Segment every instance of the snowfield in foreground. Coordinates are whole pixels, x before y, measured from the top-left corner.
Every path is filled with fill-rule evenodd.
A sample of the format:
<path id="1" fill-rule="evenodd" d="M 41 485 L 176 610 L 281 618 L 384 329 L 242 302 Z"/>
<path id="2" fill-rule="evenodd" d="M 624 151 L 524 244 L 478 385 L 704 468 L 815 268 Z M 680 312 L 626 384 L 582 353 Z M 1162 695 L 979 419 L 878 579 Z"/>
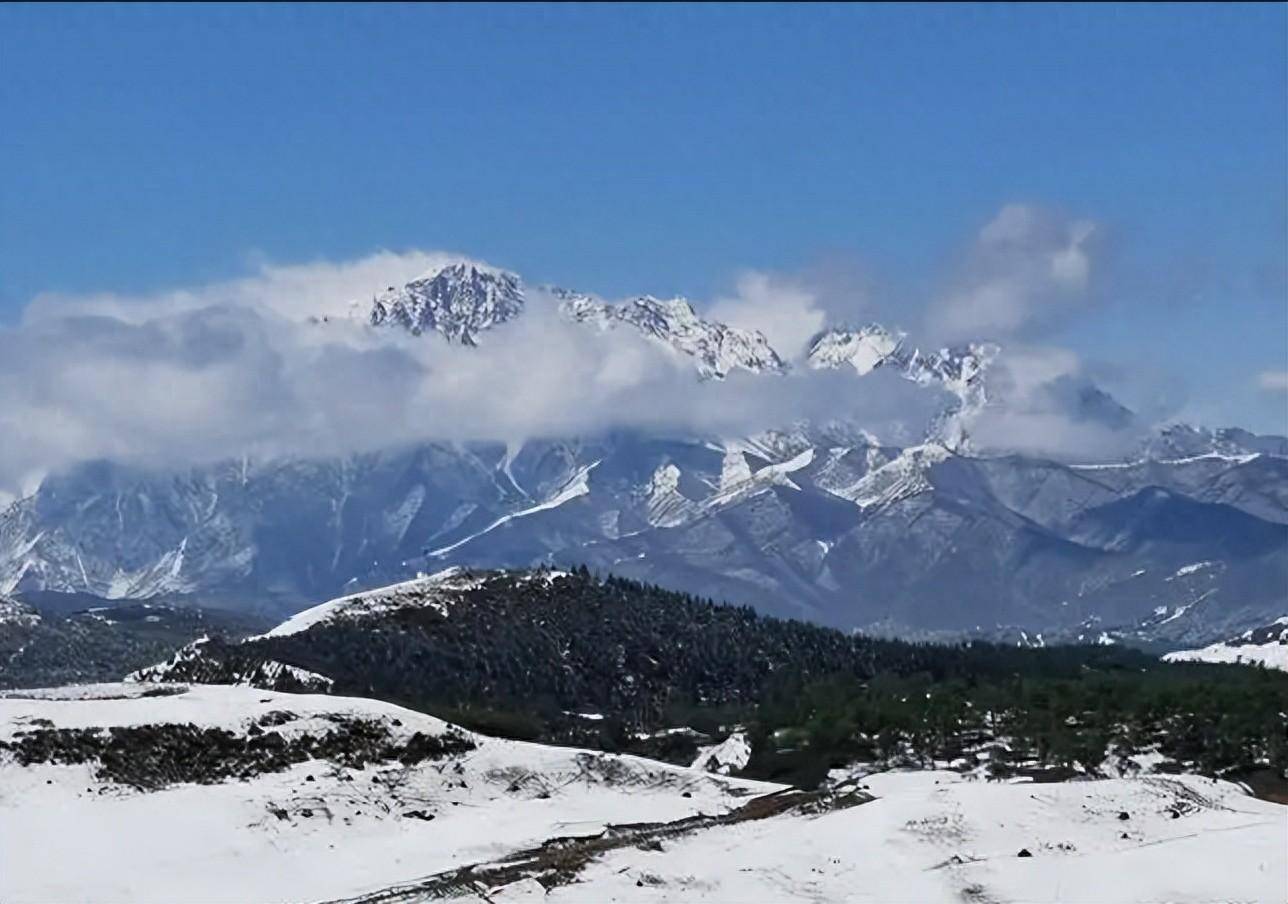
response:
<path id="1" fill-rule="evenodd" d="M 1200 649 L 1177 651 L 1163 655 L 1164 661 L 1175 662 L 1187 661 L 1231 663 L 1268 667 L 1288 671 L 1288 616 L 1284 616 L 1263 627 L 1249 630 L 1238 636 Z"/>
<path id="2" fill-rule="evenodd" d="M 1282 901 L 1288 885 L 1288 808 L 1252 798 L 1232 784 L 1191 777 L 1152 777 L 1057 784 L 987 784 L 944 772 L 885 773 L 854 781 L 830 794 L 812 795 L 636 758 L 484 738 L 394 705 L 354 698 L 272 693 L 245 687 L 120 685 L 7 693 L 0 702 L 0 891 L 3 902 L 423 900 L 440 895 L 472 901 L 1064 901 Z M 138 787 L 138 759 L 159 763 L 164 787 Z"/>
<path id="3" fill-rule="evenodd" d="M 949 772 L 901 772 L 871 776 L 864 784 L 878 799 L 858 807 L 811 817 L 794 816 L 743 824 L 682 839 L 657 851 L 635 849 L 616 852 L 585 869 L 580 882 L 543 893 L 532 883 L 501 900 L 559 902 L 634 901 L 957 902 L 1052 902 L 1096 904 L 1147 902 L 1283 901 L 1288 893 L 1288 808 L 1248 797 L 1232 784 L 1188 777 L 1039 784 L 971 783 Z"/>

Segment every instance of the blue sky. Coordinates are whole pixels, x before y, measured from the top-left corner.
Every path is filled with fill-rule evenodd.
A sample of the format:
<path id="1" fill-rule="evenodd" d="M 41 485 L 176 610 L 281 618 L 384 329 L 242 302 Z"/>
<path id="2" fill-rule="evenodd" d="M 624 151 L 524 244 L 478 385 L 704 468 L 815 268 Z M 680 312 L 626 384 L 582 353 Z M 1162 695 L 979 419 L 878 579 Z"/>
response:
<path id="1" fill-rule="evenodd" d="M 789 273 L 835 257 L 861 262 L 895 298 L 915 297 L 951 269 L 970 238 L 1006 204 L 1020 201 L 1094 221 L 1105 240 L 1103 278 L 1085 316 L 1066 317 L 1043 341 L 1066 345 L 1107 374 L 1141 373 L 1151 392 L 1176 393 L 1215 421 L 1286 430 L 1288 395 L 1258 388 L 1258 374 L 1288 369 L 1288 13 L 1284 5 L 1029 7 L 520 6 L 47 7 L 9 4 L 0 9 L 0 324 L 11 323 L 38 292 L 143 292 L 234 277 L 262 257 L 281 262 L 352 259 L 379 249 L 455 249 L 545 279 L 615 296 L 638 291 L 714 296 L 747 267 Z"/>

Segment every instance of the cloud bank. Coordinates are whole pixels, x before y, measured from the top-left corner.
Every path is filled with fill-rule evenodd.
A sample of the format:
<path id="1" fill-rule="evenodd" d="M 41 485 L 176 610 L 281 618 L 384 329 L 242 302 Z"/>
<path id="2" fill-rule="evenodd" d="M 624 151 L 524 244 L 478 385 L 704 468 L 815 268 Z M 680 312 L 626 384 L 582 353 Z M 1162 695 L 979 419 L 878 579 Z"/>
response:
<path id="1" fill-rule="evenodd" d="M 522 440 L 630 429 L 732 437 L 807 421 L 852 420 L 888 443 L 914 443 L 952 400 L 944 391 L 915 385 L 881 369 L 866 377 L 799 366 L 810 339 L 821 329 L 861 317 L 869 307 L 866 287 L 825 270 L 792 275 L 747 271 L 702 313 L 712 319 L 763 332 L 781 355 L 799 365 L 783 379 L 734 372 L 726 381 L 697 383 L 692 362 L 627 328 L 602 332 L 565 320 L 547 292 L 528 288 L 525 315 L 483 335 L 478 348 L 454 347 L 435 335 L 417 337 L 365 325 L 372 295 L 462 257 L 445 252 L 380 252 L 351 262 L 262 263 L 243 278 L 146 295 L 41 295 L 28 306 L 17 326 L 0 331 L 0 495 L 28 493 L 44 473 L 98 458 L 180 466 L 236 457 L 317 456 L 369 451 L 422 441 Z M 1005 350 L 989 374 L 989 404 L 970 431 L 984 447 L 1115 455 L 1138 438 L 1092 391 L 1075 354 L 1038 341 L 1050 324 L 1084 304 L 1095 263 L 1096 225 L 1010 204 L 980 230 L 948 283 L 918 305 L 925 323 L 909 342 L 1004 338 Z"/>
<path id="2" fill-rule="evenodd" d="M 1257 380 L 1258 387 L 1263 390 L 1276 393 L 1288 393 L 1288 371 L 1279 371 L 1270 370 L 1259 373 Z"/>
<path id="3" fill-rule="evenodd" d="M 406 255 L 383 253 L 345 264 L 265 265 L 245 279 L 148 296 L 40 297 L 15 328 L 0 330 L 0 434 L 0 487 L 8 496 L 29 492 L 44 473 L 84 460 L 104 458 L 148 464 L 192 464 L 239 456 L 326 455 L 370 451 L 423 440 L 466 441 L 585 435 L 610 429 L 679 430 L 713 436 L 732 436 L 807 419 L 854 416 L 891 441 L 910 442 L 946 399 L 891 378 L 860 392 L 844 374 L 802 371 L 788 380 L 737 373 L 724 382 L 697 383 L 692 362 L 625 328 L 602 333 L 559 316 L 555 299 L 529 288 L 525 315 L 484 335 L 478 348 L 452 346 L 436 335 L 410 336 L 395 330 L 373 330 L 359 316 L 373 291 L 413 278 L 449 256 L 416 252 Z M 751 306 L 760 301 L 754 280 L 745 286 Z"/>
<path id="4" fill-rule="evenodd" d="M 1098 229 L 1092 221 L 1067 218 L 1029 205 L 1007 205 L 979 231 L 954 282 L 928 306 L 926 333 L 937 340 L 952 342 L 980 339 L 1030 338 L 1086 302 L 1091 282 Z"/>

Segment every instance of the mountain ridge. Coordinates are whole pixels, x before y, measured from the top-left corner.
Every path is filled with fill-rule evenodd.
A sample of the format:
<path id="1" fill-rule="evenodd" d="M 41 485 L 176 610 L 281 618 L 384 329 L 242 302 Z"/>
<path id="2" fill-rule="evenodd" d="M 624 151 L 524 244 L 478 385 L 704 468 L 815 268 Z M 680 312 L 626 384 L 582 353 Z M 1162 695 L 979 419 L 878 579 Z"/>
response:
<path id="1" fill-rule="evenodd" d="M 461 260 L 439 267 L 354 307 L 354 317 L 373 330 L 399 330 L 426 340 L 474 347 L 518 318 L 537 295 L 566 321 L 597 331 L 632 330 L 693 364 L 697 381 L 790 379 L 810 371 L 889 372 L 912 384 L 943 389 L 952 400 L 920 440 L 890 445 L 843 417 L 733 437 L 687 432 L 612 431 L 595 436 L 466 443 L 429 442 L 355 456 L 232 461 L 172 470 L 92 461 L 48 476 L 34 493 L 0 513 L 0 592 L 57 591 L 114 599 L 184 596 L 285 615 L 304 602 L 456 566 L 580 565 L 846 627 L 897 625 L 910 632 L 1038 630 L 1086 635 L 1089 623 L 1206 642 L 1282 612 L 1288 569 L 1282 534 L 1288 509 L 1288 439 L 1171 424 L 1131 455 L 1110 461 L 1062 461 L 972 447 L 970 419 L 998 404 L 987 382 L 999 349 L 988 342 L 922 352 L 901 332 L 875 325 L 819 331 L 798 361 L 781 358 L 763 334 L 704 318 L 687 300 L 641 296 L 618 305 L 565 289 L 528 290 L 516 273 Z M 1154 487 L 1200 519 L 1250 525 L 1248 536 L 1226 537 L 1210 529 L 1191 543 L 1121 504 Z M 1134 416 L 1091 384 L 1070 382 L 1054 392 L 1093 424 L 1117 424 Z M 1180 581 L 1166 578 L 1190 563 L 1220 561 L 1213 573 Z M 1150 614 L 1159 608 L 1184 614 L 1157 625 Z"/>

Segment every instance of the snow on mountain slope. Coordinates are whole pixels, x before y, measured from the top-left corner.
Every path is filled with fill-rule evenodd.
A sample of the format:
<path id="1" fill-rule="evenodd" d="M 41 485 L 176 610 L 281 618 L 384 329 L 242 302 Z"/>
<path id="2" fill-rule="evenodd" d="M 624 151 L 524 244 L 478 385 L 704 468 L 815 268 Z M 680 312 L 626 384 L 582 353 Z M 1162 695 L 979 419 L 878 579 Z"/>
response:
<path id="1" fill-rule="evenodd" d="M 605 330 L 625 324 L 672 351 L 693 358 L 701 378 L 722 379 L 735 369 L 758 373 L 784 373 L 788 367 L 760 332 L 739 329 L 700 317 L 684 298 L 660 299 L 645 294 L 620 304 L 609 304 L 584 294 L 558 288 L 545 289 L 558 301 L 560 314 L 568 320 Z M 435 331 L 451 342 L 475 346 L 480 333 L 514 319 L 523 313 L 526 295 L 522 279 L 515 274 L 470 261 L 461 261 L 433 270 L 404 285 L 388 287 L 373 298 L 366 318 L 372 327 L 398 327 L 416 335 Z M 354 302 L 354 311 L 360 310 L 360 303 Z"/>
<path id="2" fill-rule="evenodd" d="M 426 558 L 439 558 L 496 529 L 517 519 L 553 509 L 589 493 L 588 475 L 600 463 L 596 460 L 575 472 L 565 485 L 561 487 L 547 500 L 501 516 L 494 520 L 481 530 L 452 543 L 426 552 Z"/>
<path id="3" fill-rule="evenodd" d="M 904 366 L 904 357 L 897 356 L 907 335 L 901 332 L 893 332 L 877 324 L 871 324 L 857 330 L 838 328 L 827 330 L 814 337 L 806 353 L 809 364 L 815 368 L 837 368 L 850 364 L 861 377 L 890 361 L 897 366 Z"/>
<path id="4" fill-rule="evenodd" d="M 416 335 L 435 330 L 452 342 L 474 346 L 480 332 L 518 316 L 523 311 L 524 297 L 522 285 L 517 275 L 475 263 L 461 261 L 430 272 L 400 287 L 389 287 L 372 301 L 368 322 L 375 327 L 396 325 Z"/>
<path id="5" fill-rule="evenodd" d="M 1246 631 L 1236 637 L 1198 649 L 1176 651 L 1164 655 L 1163 660 L 1171 662 L 1208 662 L 1259 665 L 1288 671 L 1288 616 L 1284 616 L 1263 627 Z"/>
<path id="6" fill-rule="evenodd" d="M 1253 454 L 1288 456 L 1288 438 L 1280 436 L 1262 436 L 1237 428 L 1222 428 L 1214 430 L 1175 422 L 1160 429 L 1147 448 L 1148 457 L 1158 459 L 1181 459 L 1207 455 L 1218 455 L 1233 459 Z"/>
<path id="7" fill-rule="evenodd" d="M 956 408 L 943 414 L 932 433 L 936 440 L 954 449 L 964 447 L 968 439 L 966 429 L 969 419 L 980 411 L 987 402 L 985 374 L 1002 349 L 993 343 L 972 343 L 926 353 L 905 344 L 905 334 L 889 330 L 876 323 L 857 330 L 835 328 L 827 330 L 814 337 L 806 354 L 809 366 L 816 369 L 830 369 L 851 366 L 861 377 L 880 367 L 891 368 L 908 380 L 922 386 L 938 386 L 957 398 Z"/>
<path id="8" fill-rule="evenodd" d="M 980 390 L 983 375 L 1000 351 L 1000 347 L 990 343 L 974 343 L 926 352 L 905 345 L 905 333 L 890 330 L 878 324 L 872 324 L 857 330 L 835 328 L 824 331 L 812 340 L 806 355 L 809 366 L 818 369 L 831 369 L 851 365 L 861 377 L 880 367 L 893 367 L 906 378 L 922 385 L 940 384 L 964 402 L 973 400 Z"/>
<path id="9" fill-rule="evenodd" d="M 786 372 L 787 366 L 761 332 L 744 330 L 701 318 L 686 299 L 678 298 L 665 300 L 646 295 L 621 304 L 608 304 L 585 295 L 560 290 L 556 292 L 562 314 L 572 321 L 592 325 L 604 331 L 624 323 L 677 352 L 693 357 L 702 378 L 722 379 L 736 369 L 758 374 Z"/>
<path id="10" fill-rule="evenodd" d="M 730 779 L 642 759 L 480 737 L 416 712 L 367 699 L 273 693 L 245 687 L 99 685 L 0 695 L 0 740 L 17 747 L 0 751 L 0 899 L 9 902 L 68 902 L 328 900 L 367 892 L 528 848 L 552 838 L 597 836 L 611 823 L 665 822 L 732 809 L 779 786 Z M 91 754 L 95 745 L 130 746 L 126 759 L 159 758 L 163 787 L 134 787 Z M 220 777 L 221 757 L 239 756 L 239 779 Z M 188 751 L 186 746 L 208 737 L 213 745 Z M 248 767 L 245 752 L 268 751 Z"/>
<path id="11" fill-rule="evenodd" d="M 683 495 L 678 489 L 682 471 L 673 463 L 669 463 L 656 469 L 648 486 L 648 495 L 646 503 L 648 523 L 656 527 L 668 527 L 681 524 L 693 516 L 697 508 L 694 502 Z"/>
<path id="12" fill-rule="evenodd" d="M 456 566 L 431 575 L 373 590 L 344 596 L 325 602 L 296 614 L 262 636 L 267 637 L 280 637 L 302 632 L 322 622 L 371 615 L 409 605 L 446 605 L 443 601 L 450 598 L 450 591 L 458 591 L 477 585 L 478 581 Z M 443 598 L 433 591 L 445 591 Z"/>
<path id="13" fill-rule="evenodd" d="M 178 473 L 88 464 L 48 479 L 37 493 L 0 514 L 0 592 L 63 591 L 107 595 L 118 572 L 163 574 L 208 600 L 213 594 L 239 607 L 254 604 L 277 620 L 305 605 L 458 565 L 493 568 L 582 564 L 704 595 L 859 628 L 887 615 L 872 609 L 899 602 L 898 619 L 914 628 L 952 628 L 946 617 L 969 606 L 973 625 L 1014 624 L 1047 632 L 1097 616 L 1107 626 L 1134 625 L 1160 605 L 1171 611 L 1217 589 L 1168 630 L 1204 615 L 1185 632 L 1161 638 L 1174 646 L 1200 647 L 1283 614 L 1287 546 L 1269 526 L 1288 524 L 1288 460 L 1266 455 L 1238 461 L 1210 458 L 1093 468 L 1019 456 L 989 457 L 951 453 L 941 445 L 881 446 L 859 432 L 803 424 L 742 438 L 618 435 L 585 440 L 425 445 L 380 455 L 323 461 L 232 462 Z M 1153 487 L 1166 488 L 1173 503 L 1156 516 L 1120 505 Z M 931 582 L 925 568 L 956 548 L 962 571 Z M 1184 565 L 1210 560 L 1224 565 L 1164 581 Z M 1238 511 L 1265 522 L 1227 531 Z M 1184 502 L 1188 513 L 1178 521 L 1166 513 Z M 1015 606 L 1002 614 L 999 599 L 1013 597 Z M 176 575 L 172 552 L 184 550 Z M 1128 547 L 1109 546 L 1124 535 Z"/>
<path id="14" fill-rule="evenodd" d="M 831 487 L 830 491 L 835 495 L 853 502 L 862 509 L 879 508 L 930 490 L 931 486 L 927 474 L 932 466 L 946 460 L 952 454 L 943 447 L 933 443 L 905 449 L 896 457 L 875 467 L 850 486 Z"/>

